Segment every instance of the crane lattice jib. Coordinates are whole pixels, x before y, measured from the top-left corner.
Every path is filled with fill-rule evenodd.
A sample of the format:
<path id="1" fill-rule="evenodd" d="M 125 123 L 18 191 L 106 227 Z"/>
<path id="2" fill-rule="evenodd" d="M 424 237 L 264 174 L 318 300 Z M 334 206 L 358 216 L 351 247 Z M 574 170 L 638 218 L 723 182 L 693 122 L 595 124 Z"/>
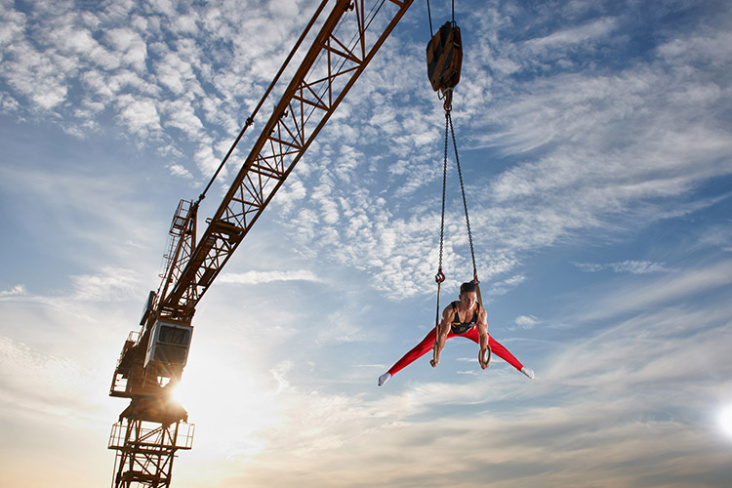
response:
<path id="1" fill-rule="evenodd" d="M 208 224 L 185 267 L 181 271 L 169 293 L 161 299 L 160 315 L 186 320 L 192 317 L 196 305 L 277 191 L 411 4 L 413 0 L 395 1 L 339 0 L 327 18 L 293 78 L 266 124 L 217 211 Z"/>

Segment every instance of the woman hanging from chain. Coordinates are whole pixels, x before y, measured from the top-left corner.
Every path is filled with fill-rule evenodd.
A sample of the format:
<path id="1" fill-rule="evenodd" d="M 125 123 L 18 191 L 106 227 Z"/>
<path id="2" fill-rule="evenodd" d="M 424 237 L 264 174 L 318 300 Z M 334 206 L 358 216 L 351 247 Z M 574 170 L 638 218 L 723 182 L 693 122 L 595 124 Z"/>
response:
<path id="1" fill-rule="evenodd" d="M 453 89 L 459 83 L 462 60 L 462 44 L 460 30 L 455 21 L 454 1 L 451 22 L 446 22 L 432 38 L 427 46 L 427 60 L 428 74 L 433 90 L 440 93 L 444 101 L 445 117 L 445 138 L 443 168 L 442 205 L 439 263 L 436 281 L 438 285 L 436 326 L 420 343 L 407 353 L 385 373 L 379 377 L 378 384 L 382 385 L 398 372 L 432 349 L 434 358 L 429 363 L 435 368 L 439 363 L 441 353 L 447 339 L 458 336 L 462 336 L 479 344 L 478 362 L 483 370 L 488 368 L 492 351 L 532 380 L 535 372 L 524 366 L 502 345 L 488 334 L 487 323 L 487 312 L 481 305 L 480 292 L 467 203 L 451 114 Z M 474 278 L 472 282 L 463 283 L 460 288 L 459 300 L 453 302 L 443 310 L 440 318 L 440 288 L 445 279 L 442 267 L 445 214 L 448 142 L 448 133 L 451 133 L 465 214 L 470 249 L 474 272 Z M 428 9 L 431 33 L 433 33 L 431 15 L 428 1 Z"/>
<path id="2" fill-rule="evenodd" d="M 534 372 L 524 366 L 501 344 L 488 334 L 487 327 L 487 312 L 480 304 L 477 297 L 477 285 L 474 281 L 461 284 L 459 300 L 448 305 L 442 313 L 442 319 L 438 326 L 436 331 L 430 331 L 424 339 L 398 361 L 385 373 L 379 377 L 378 383 L 380 387 L 395 374 L 425 354 L 432 348 L 434 358 L 429 362 L 434 368 L 439 364 L 441 353 L 447 339 L 459 336 L 467 338 L 479 344 L 478 361 L 482 369 L 488 369 L 491 351 L 506 361 L 529 378 L 534 379 Z"/>

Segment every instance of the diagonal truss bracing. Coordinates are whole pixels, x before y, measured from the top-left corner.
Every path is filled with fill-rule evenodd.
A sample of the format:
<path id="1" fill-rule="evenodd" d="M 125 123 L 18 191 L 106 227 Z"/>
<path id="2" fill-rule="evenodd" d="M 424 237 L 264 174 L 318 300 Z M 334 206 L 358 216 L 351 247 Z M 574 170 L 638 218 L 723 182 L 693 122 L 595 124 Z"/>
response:
<path id="1" fill-rule="evenodd" d="M 209 223 L 178 279 L 162 302 L 162 314 L 185 319 L 192 317 L 196 305 L 249 230 L 315 138 L 379 48 L 411 4 L 413 0 L 338 0 L 322 27 L 245 161 L 216 213 Z"/>
<path id="2" fill-rule="evenodd" d="M 187 450 L 192 448 L 193 426 L 181 421 L 170 424 L 163 424 L 144 422 L 140 420 L 132 420 L 124 419 L 114 425 L 110 437 L 108 448 L 116 450 L 114 486 L 120 488 L 142 487 L 151 488 L 168 488 L 171 483 L 173 462 L 179 449 Z"/>

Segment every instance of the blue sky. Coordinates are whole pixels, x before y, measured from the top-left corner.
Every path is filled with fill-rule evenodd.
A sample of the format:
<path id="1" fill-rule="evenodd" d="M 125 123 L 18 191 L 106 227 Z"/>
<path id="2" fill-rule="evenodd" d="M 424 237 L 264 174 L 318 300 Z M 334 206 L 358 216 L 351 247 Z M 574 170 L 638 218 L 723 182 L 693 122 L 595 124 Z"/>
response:
<path id="1" fill-rule="evenodd" d="M 429 34 L 425 3 L 415 3 L 200 303 L 194 322 L 193 346 L 179 394 L 197 430 L 193 450 L 181 453 L 174 471 L 174 487 L 386 486 L 395 487 L 724 487 L 732 477 L 732 304 L 732 147 L 731 128 L 732 11 L 725 1 L 575 1 L 557 2 L 455 2 L 465 48 L 462 79 L 455 92 L 453 114 L 490 333 L 537 373 L 532 382 L 496 357 L 488 371 L 480 371 L 473 342 L 450 340 L 438 369 L 421 359 L 378 388 L 376 378 L 427 333 L 434 321 L 444 116 L 426 77 L 424 50 Z M 315 8 L 316 2 L 207 1 L 28 2 L 0 0 L 0 254 L 0 465 L 5 483 L 29 487 L 101 485 L 111 481 L 114 453 L 105 448 L 110 429 L 127 403 L 106 396 L 123 339 L 136 327 L 148 291 L 157 287 L 169 224 L 179 199 L 194 199 L 201 192 Z M 448 178 L 444 304 L 472 274 L 456 174 Z M 201 216 L 211 216 L 266 118 L 260 116 L 202 205 Z M 431 6 L 435 28 L 450 17 L 445 3 Z"/>

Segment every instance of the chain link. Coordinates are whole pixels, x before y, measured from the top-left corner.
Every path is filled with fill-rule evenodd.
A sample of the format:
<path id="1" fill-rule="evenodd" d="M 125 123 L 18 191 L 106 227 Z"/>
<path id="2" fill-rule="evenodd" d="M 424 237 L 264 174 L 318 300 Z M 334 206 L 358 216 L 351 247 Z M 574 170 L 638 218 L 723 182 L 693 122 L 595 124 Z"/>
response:
<path id="1" fill-rule="evenodd" d="M 473 242 L 466 197 L 461 169 L 456 142 L 456 140 L 450 112 L 446 112 L 446 117 L 448 121 L 453 143 L 455 153 L 455 157 L 458 173 L 464 209 L 470 249 L 472 262 L 473 266 L 474 280 L 476 284 L 479 283 L 477 275 L 477 269 Z"/>

